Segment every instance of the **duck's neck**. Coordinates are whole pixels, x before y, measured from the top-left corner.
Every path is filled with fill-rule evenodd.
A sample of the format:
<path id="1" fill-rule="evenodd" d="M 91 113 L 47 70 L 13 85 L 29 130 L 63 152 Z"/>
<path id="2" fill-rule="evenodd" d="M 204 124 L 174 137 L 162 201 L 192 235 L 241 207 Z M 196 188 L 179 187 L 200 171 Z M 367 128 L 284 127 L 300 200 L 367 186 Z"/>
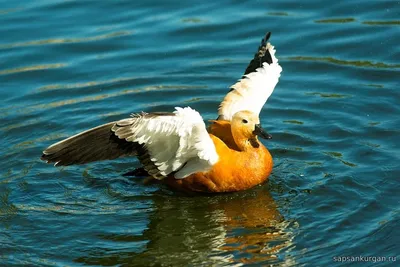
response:
<path id="1" fill-rule="evenodd" d="M 233 130 L 232 132 L 233 138 L 237 146 L 240 151 L 248 151 L 259 147 L 261 145 L 260 144 L 256 136 L 249 137 L 244 135 L 243 133 L 236 131 Z"/>

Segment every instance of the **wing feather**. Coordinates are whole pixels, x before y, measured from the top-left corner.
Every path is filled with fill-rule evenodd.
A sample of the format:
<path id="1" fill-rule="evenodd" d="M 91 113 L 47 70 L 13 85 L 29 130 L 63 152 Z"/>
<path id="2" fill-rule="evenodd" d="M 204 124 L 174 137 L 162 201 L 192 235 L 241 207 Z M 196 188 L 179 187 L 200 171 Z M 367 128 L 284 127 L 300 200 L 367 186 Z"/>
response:
<path id="1" fill-rule="evenodd" d="M 279 79 L 282 69 L 278 62 L 278 60 L 275 56 L 275 51 L 274 46 L 267 42 L 270 36 L 269 32 L 262 41 L 258 51 L 253 59 L 248 66 L 242 79 L 232 86 L 231 89 L 225 97 L 220 106 L 218 113 L 219 115 L 218 120 L 226 120 L 230 121 L 235 113 L 242 110 L 248 110 L 253 112 L 258 115 L 266 102 L 272 93 Z"/>
<path id="2" fill-rule="evenodd" d="M 177 108 L 174 113 L 149 113 L 133 114 L 131 118 L 105 124 L 91 129 L 61 141 L 50 146 L 43 152 L 42 159 L 60 166 L 64 165 L 81 164 L 100 160 L 113 159 L 124 156 L 137 155 L 145 170 L 155 178 L 160 179 L 174 173 L 176 178 L 183 178 L 195 172 L 207 171 L 219 160 L 214 144 L 207 131 L 203 120 L 198 112 L 189 108 Z"/>
<path id="3" fill-rule="evenodd" d="M 136 155 L 137 151 L 138 145 L 134 143 L 130 143 L 120 139 L 113 134 L 111 129 L 116 122 L 112 122 L 91 129 L 68 138 L 54 144 L 44 150 L 41 159 L 49 163 L 53 163 L 57 166 L 64 166 L 76 164 L 82 164 L 102 160 L 107 160 L 114 159 L 119 157 Z"/>
<path id="4" fill-rule="evenodd" d="M 134 115 L 130 122 L 125 120 L 120 123 L 118 121 L 111 129 L 117 137 L 141 145 L 144 149 L 139 154 L 139 159 L 144 166 L 145 170 L 155 178 L 160 179 L 174 173 L 176 178 L 183 178 L 195 172 L 206 171 L 212 167 L 218 160 L 218 156 L 214 145 L 207 131 L 203 120 L 199 113 L 192 109 L 188 108 L 177 108 L 172 116 L 168 116 L 157 114 L 151 114 L 143 113 L 139 115 Z"/>

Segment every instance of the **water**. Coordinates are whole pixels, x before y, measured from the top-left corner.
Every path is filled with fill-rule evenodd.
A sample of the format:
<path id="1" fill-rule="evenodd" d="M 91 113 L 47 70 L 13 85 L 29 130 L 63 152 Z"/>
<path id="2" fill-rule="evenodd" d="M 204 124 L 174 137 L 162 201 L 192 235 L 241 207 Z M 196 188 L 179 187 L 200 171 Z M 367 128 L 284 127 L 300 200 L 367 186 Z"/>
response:
<path id="1" fill-rule="evenodd" d="M 284 266 L 343 266 L 349 263 L 335 262 L 333 257 L 349 256 L 399 257 L 399 149 L 400 5 L 399 1 L 281 1 L 175 1 L 167 3 L 155 1 L 3 1 L 0 6 L 0 95 L 2 102 L 0 109 L 0 266 L 112 266 L 146 266 L 273 264 Z M 56 141 L 96 125 L 126 117 L 132 112 L 171 111 L 176 106 L 190 106 L 202 113 L 205 119 L 215 119 L 217 106 L 229 87 L 240 77 L 254 53 L 261 38 L 267 31 L 271 32 L 283 70 L 280 82 L 261 114 L 261 121 L 275 139 L 265 142 L 274 157 L 275 167 L 268 183 L 245 192 L 212 196 L 186 197 L 159 185 L 143 186 L 140 180 L 122 178 L 121 174 L 139 165 L 135 159 L 124 159 L 76 167 L 56 168 L 39 161 L 41 150 Z M 373 266 L 372 260 L 355 264 Z M 387 261 L 381 265 L 396 265 Z"/>

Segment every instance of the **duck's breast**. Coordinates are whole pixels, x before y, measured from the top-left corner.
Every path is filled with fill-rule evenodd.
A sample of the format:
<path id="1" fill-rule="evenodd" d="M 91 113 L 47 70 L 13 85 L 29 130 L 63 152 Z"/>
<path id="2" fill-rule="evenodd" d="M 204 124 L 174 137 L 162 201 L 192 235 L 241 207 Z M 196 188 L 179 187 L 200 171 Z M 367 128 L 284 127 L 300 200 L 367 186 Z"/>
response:
<path id="1" fill-rule="evenodd" d="M 211 193 L 224 192 L 231 192 L 245 190 L 255 186 L 267 180 L 272 170 L 273 163 L 272 158 L 268 150 L 261 144 L 259 148 L 252 149 L 251 151 L 241 152 L 231 149 L 220 139 L 214 135 L 210 135 L 216 147 L 217 152 L 219 156 L 219 160 L 208 172 L 199 172 L 191 175 L 183 179 L 176 179 L 173 177 L 169 177 L 165 181 L 167 184 L 175 189 L 186 191 L 191 191 Z"/>
<path id="2" fill-rule="evenodd" d="M 272 170 L 273 164 L 272 158 L 268 150 L 261 144 L 259 148 L 241 152 L 230 150 L 230 153 L 226 155 L 220 155 L 220 159 L 206 175 L 215 184 L 219 191 L 227 192 L 230 191 L 238 191 L 248 189 L 267 180 Z"/>

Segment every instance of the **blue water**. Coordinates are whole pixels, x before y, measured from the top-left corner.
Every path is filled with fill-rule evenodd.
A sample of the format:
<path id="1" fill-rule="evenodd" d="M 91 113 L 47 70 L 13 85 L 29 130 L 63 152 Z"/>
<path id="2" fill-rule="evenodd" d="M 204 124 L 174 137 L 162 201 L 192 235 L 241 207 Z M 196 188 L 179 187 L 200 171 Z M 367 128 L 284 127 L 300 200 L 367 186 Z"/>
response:
<path id="1" fill-rule="evenodd" d="M 380 0 L 368 1 L 186 1 L 2 1 L 0 5 L 0 154 L 0 266 L 208 266 L 212 265 L 347 266 L 350 262 L 337 262 L 334 257 L 353 256 L 386 257 L 386 262 L 379 262 L 381 266 L 397 266 L 388 257 L 400 257 L 399 237 L 400 119 L 400 2 Z M 144 186 L 140 180 L 124 178 L 121 174 L 138 166 L 138 161 L 129 158 L 74 167 L 56 168 L 39 161 L 42 149 L 65 137 L 106 122 L 124 118 L 133 112 L 171 111 L 176 106 L 192 106 L 207 119 L 215 119 L 218 105 L 230 86 L 241 76 L 266 31 L 270 32 L 283 70 L 280 82 L 261 113 L 261 121 L 274 138 L 264 142 L 273 155 L 275 165 L 269 182 L 248 191 L 209 197 L 205 196 L 189 197 L 178 194 L 160 185 Z M 354 265 L 371 266 L 376 264 L 371 259 Z"/>

